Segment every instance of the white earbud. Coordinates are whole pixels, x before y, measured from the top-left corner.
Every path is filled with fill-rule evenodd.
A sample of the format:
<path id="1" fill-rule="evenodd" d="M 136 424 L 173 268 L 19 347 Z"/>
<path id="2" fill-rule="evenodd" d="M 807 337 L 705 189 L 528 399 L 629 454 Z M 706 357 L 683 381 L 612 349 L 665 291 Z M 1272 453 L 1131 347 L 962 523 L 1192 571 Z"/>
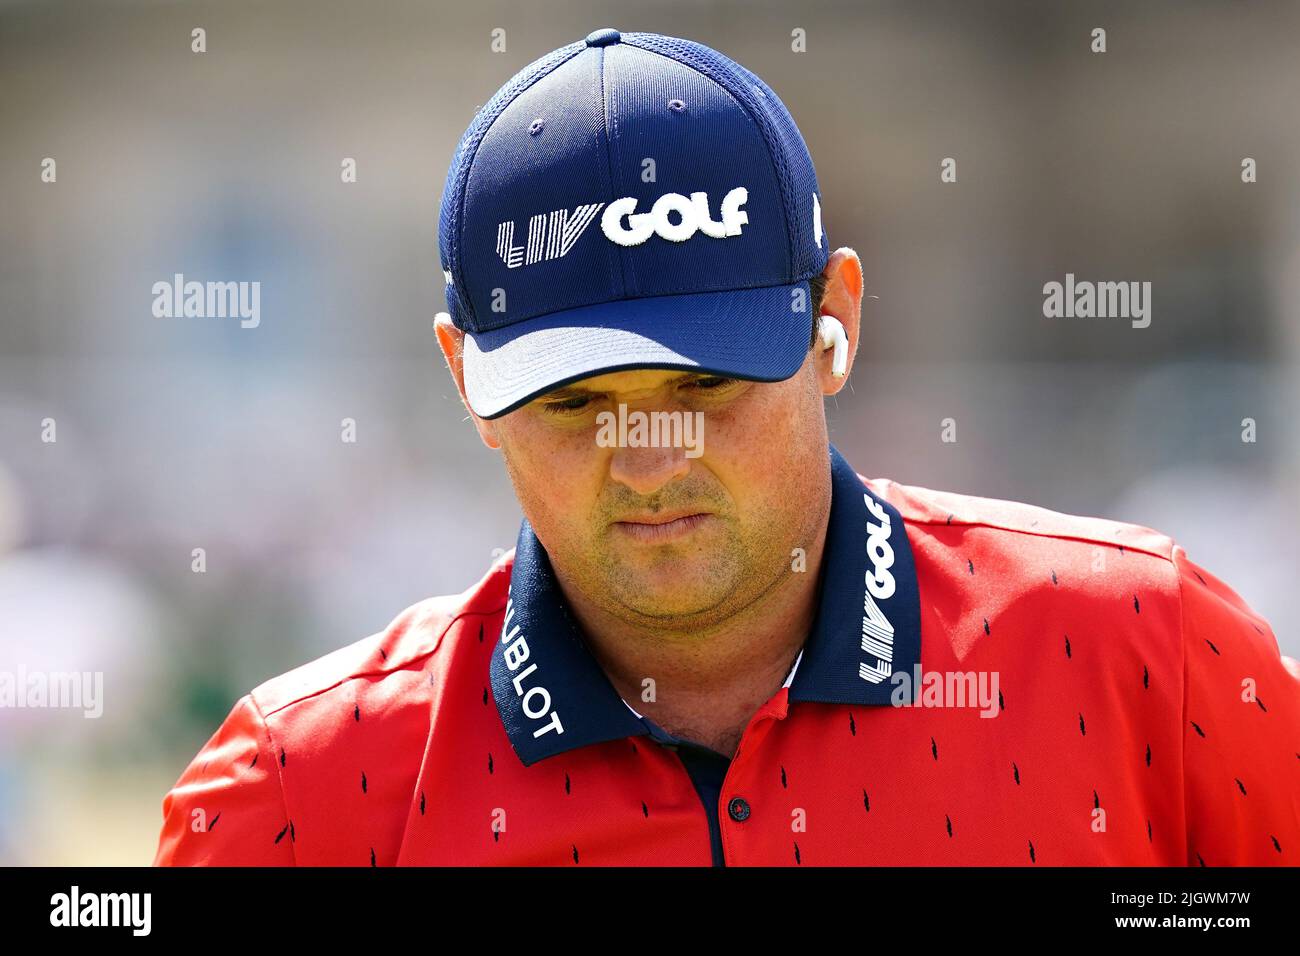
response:
<path id="1" fill-rule="evenodd" d="M 823 350 L 833 347 L 834 351 L 832 359 L 832 375 L 837 378 L 846 375 L 847 363 L 848 340 L 843 326 L 837 318 L 828 314 L 822 314 L 819 319 L 819 331 L 820 339 Z"/>

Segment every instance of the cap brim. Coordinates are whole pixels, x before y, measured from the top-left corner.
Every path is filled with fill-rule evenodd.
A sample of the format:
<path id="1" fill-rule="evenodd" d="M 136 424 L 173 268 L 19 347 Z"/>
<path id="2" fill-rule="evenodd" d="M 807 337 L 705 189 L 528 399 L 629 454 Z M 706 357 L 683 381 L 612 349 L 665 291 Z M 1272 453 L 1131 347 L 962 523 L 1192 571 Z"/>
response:
<path id="1" fill-rule="evenodd" d="M 468 404 L 483 420 L 499 417 L 554 389 L 591 376 L 632 369 L 679 369 L 759 381 L 781 381 L 795 374 L 807 356 L 811 334 L 810 295 L 807 281 L 790 285 L 623 300 L 543 315 L 502 329 L 465 335 L 463 365 Z M 793 311 L 794 303 L 803 302 L 805 311 Z M 803 297 L 792 296 L 794 289 L 803 289 Z"/>

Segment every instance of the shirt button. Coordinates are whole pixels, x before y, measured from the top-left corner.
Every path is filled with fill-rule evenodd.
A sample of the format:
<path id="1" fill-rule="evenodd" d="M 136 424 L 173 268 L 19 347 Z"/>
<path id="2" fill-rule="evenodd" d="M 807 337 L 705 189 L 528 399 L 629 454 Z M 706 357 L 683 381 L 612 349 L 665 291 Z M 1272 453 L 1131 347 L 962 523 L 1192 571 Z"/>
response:
<path id="1" fill-rule="evenodd" d="M 728 811 L 731 818 L 738 822 L 744 822 L 750 815 L 751 809 L 747 801 L 741 797 L 733 797 L 728 805 Z"/>

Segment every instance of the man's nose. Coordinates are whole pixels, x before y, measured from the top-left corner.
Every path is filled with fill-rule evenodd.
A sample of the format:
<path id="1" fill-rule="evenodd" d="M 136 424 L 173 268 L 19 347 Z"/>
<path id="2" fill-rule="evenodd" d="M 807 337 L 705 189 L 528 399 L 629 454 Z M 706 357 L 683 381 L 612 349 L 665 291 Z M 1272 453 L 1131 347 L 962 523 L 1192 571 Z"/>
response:
<path id="1" fill-rule="evenodd" d="M 686 448 L 669 446 L 659 447 L 620 447 L 615 449 L 611 459 L 610 472 L 611 477 L 642 496 L 653 494 L 678 477 L 688 475 L 691 461 L 686 457 Z"/>

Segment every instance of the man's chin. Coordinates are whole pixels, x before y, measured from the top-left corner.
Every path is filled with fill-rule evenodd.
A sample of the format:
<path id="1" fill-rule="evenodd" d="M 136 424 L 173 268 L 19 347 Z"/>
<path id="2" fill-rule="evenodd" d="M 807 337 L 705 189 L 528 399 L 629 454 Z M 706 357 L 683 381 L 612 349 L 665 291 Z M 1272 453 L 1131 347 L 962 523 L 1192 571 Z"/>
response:
<path id="1" fill-rule="evenodd" d="M 726 582 L 718 580 L 718 568 L 696 567 L 688 559 L 653 568 L 622 569 L 628 573 L 620 576 L 617 586 L 611 588 L 609 593 L 618 595 L 622 604 L 637 615 L 648 620 L 681 620 L 695 618 L 704 619 L 717 612 L 733 590 Z"/>
<path id="2" fill-rule="evenodd" d="M 737 549 L 723 522 L 713 520 L 684 539 L 667 543 L 653 543 L 631 539 L 616 532 L 606 542 L 605 558 L 600 565 L 604 570 L 606 592 L 631 612 L 646 619 L 674 619 L 707 618 L 725 604 L 740 584 L 743 573 L 735 559 Z"/>

